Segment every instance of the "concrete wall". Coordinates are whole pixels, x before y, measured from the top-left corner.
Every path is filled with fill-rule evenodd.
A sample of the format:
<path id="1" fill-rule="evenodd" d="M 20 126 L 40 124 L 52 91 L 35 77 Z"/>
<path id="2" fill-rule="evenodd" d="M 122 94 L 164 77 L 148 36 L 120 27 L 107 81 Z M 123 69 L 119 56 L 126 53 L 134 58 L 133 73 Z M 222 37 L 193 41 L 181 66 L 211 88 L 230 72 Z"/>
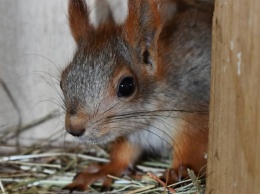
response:
<path id="1" fill-rule="evenodd" d="M 56 110 L 62 114 L 60 107 L 51 102 L 58 100 L 58 95 L 53 89 L 48 82 L 52 83 L 51 78 L 55 83 L 55 87 L 59 88 L 58 81 L 54 79 L 59 78 L 59 70 L 66 65 L 71 58 L 73 53 L 74 45 L 68 26 L 67 17 L 67 0 L 0 0 L 0 80 L 0 133 L 1 142 L 7 142 L 6 135 L 10 136 L 11 131 L 16 129 L 18 125 L 26 130 L 26 126 L 35 122 Z M 63 122 L 62 118 L 48 119 L 44 122 L 29 129 L 25 132 L 20 132 L 19 137 L 21 144 L 30 144 L 34 142 L 39 138 L 43 138 L 50 135 L 56 131 L 59 131 L 59 135 L 65 134 L 65 129 L 62 130 Z M 8 95 L 5 85 L 13 97 L 17 106 L 16 108 Z M 17 134 L 9 143 L 14 145 L 17 140 Z"/>

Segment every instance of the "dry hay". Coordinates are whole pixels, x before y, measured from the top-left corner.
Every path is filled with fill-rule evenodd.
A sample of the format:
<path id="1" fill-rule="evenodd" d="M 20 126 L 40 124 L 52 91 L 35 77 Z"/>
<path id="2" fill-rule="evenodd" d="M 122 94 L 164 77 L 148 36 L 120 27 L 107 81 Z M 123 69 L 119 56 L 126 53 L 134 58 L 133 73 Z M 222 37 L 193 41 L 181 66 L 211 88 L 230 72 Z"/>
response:
<path id="1" fill-rule="evenodd" d="M 105 150 L 94 146 L 88 149 L 82 144 L 73 147 L 69 146 L 67 148 L 63 147 L 50 147 L 48 144 L 48 138 L 28 148 L 22 148 L 19 155 L 9 155 L 0 157 L 0 193 L 17 194 L 25 193 L 30 194 L 46 194 L 57 193 L 64 194 L 70 192 L 61 190 L 66 185 L 71 182 L 76 173 L 81 171 L 92 163 L 103 163 L 108 162 L 108 155 Z M 108 193 L 124 193 L 131 194 L 154 193 L 180 193 L 184 194 L 199 193 L 204 193 L 205 187 L 205 179 L 196 177 L 192 171 L 189 172 L 190 177 L 173 185 L 167 185 L 158 178 L 170 165 L 170 160 L 159 161 L 153 160 L 147 160 L 137 165 L 134 176 L 125 176 L 121 178 L 109 176 L 115 180 L 112 186 L 113 190 Z M 89 191 L 84 193 L 100 193 L 102 182 L 97 182 L 89 187 Z M 72 192 L 75 194 L 85 192 Z M 3 145 L 2 143 L 1 147 L 11 145 Z"/>

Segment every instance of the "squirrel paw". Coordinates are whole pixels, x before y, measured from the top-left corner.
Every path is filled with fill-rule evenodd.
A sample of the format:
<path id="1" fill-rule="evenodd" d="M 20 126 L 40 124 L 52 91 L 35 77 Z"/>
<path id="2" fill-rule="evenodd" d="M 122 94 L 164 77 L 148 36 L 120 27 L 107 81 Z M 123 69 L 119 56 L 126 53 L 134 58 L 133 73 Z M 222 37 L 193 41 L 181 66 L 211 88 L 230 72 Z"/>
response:
<path id="1" fill-rule="evenodd" d="M 113 182 L 113 180 L 106 175 L 113 174 L 121 175 L 123 170 L 119 169 L 115 170 L 114 166 L 114 164 L 108 163 L 108 164 L 101 166 L 94 164 L 90 165 L 85 171 L 77 174 L 74 178 L 73 182 L 64 187 L 63 190 L 70 190 L 70 194 L 71 193 L 74 191 L 85 191 L 87 190 L 89 185 L 90 185 L 96 181 L 100 180 L 103 184 L 101 191 L 109 191 L 111 190 L 111 186 Z"/>
<path id="2" fill-rule="evenodd" d="M 91 173 L 84 172 L 77 174 L 75 178 L 72 183 L 69 184 L 62 189 L 65 190 L 69 190 L 71 194 L 74 191 L 85 191 L 87 190 L 89 185 L 90 185 L 94 182 L 98 180 L 102 180 L 103 181 L 103 185 L 101 189 L 103 191 L 109 191 L 111 187 L 112 181 L 112 179 L 107 177 L 105 176 L 107 175 L 100 175 L 96 173 Z"/>
<path id="3" fill-rule="evenodd" d="M 167 183 L 167 185 L 173 184 L 180 181 L 184 178 L 188 176 L 187 172 L 187 168 L 184 166 L 182 165 L 181 164 L 177 170 L 175 169 L 169 169 L 165 171 L 160 179 Z"/>

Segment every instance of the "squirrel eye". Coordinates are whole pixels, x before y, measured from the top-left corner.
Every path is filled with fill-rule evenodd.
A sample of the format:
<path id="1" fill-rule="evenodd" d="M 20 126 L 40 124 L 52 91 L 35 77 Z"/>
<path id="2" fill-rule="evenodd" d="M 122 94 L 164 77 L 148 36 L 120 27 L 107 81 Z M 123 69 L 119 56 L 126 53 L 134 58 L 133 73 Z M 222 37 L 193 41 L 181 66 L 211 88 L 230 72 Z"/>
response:
<path id="1" fill-rule="evenodd" d="M 123 79 L 120 83 L 118 87 L 118 89 L 117 96 L 120 97 L 128 97 L 132 95 L 134 93 L 135 87 L 134 79 L 131 77 L 127 77 Z"/>

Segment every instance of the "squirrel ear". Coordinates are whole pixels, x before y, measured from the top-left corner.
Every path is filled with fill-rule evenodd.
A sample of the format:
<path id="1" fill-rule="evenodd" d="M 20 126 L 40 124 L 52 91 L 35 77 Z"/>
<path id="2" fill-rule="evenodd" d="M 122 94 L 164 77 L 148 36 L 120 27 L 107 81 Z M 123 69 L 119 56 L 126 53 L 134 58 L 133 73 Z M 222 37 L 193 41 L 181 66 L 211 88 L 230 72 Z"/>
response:
<path id="1" fill-rule="evenodd" d="M 128 14 L 128 0 L 69 0 L 68 13 L 69 11 L 69 22 L 71 31 L 74 38 L 77 43 L 86 36 L 88 29 L 93 27 L 98 28 L 101 24 L 106 23 L 114 23 L 118 25 L 122 24 L 126 21 Z"/>
<path id="2" fill-rule="evenodd" d="M 88 15 L 87 6 L 85 0 L 69 0 L 68 8 L 69 18 L 69 23 L 72 34 L 76 42 L 79 43 L 81 39 L 85 37 L 87 33 L 88 25 Z"/>
<path id="3" fill-rule="evenodd" d="M 156 61 L 157 55 L 157 42 L 159 38 L 161 32 L 162 26 L 161 16 L 159 10 L 158 11 L 159 6 L 158 2 L 152 1 L 146 1 L 150 3 L 145 3 L 145 1 L 141 1 L 140 6 L 140 12 L 141 16 L 140 21 L 141 25 L 141 41 L 142 45 L 141 46 L 142 50 L 143 60 L 145 63 L 150 62 L 148 63 L 152 65 L 153 68 L 156 64 L 152 61 Z"/>

